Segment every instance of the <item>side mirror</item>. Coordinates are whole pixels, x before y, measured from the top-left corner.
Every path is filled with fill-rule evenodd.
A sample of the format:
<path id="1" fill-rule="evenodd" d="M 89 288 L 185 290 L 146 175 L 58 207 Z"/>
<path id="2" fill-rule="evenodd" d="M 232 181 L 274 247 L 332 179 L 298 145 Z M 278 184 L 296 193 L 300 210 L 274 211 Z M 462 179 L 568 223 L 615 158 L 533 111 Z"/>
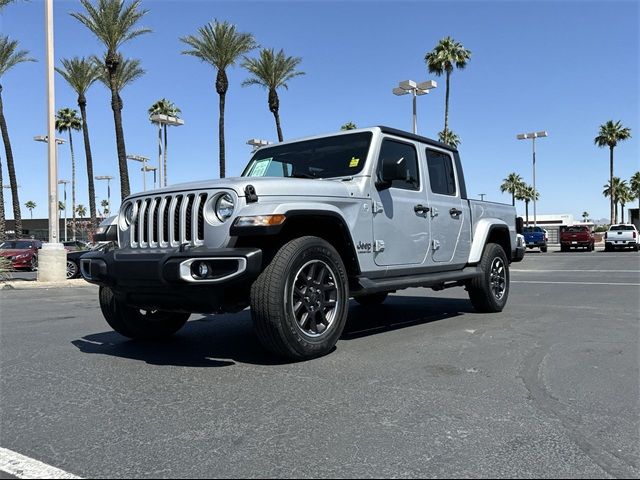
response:
<path id="1" fill-rule="evenodd" d="M 394 158 L 384 158 L 379 168 L 377 180 L 375 186 L 380 190 L 386 189 L 391 187 L 394 180 L 406 180 L 406 175 L 404 167 L 404 157 L 397 160 Z"/>

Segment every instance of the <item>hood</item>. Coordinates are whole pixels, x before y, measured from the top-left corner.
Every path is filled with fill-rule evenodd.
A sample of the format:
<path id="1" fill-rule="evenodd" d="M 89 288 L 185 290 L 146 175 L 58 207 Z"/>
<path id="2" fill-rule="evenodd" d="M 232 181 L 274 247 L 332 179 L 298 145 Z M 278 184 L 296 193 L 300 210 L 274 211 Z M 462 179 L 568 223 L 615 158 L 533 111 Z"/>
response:
<path id="1" fill-rule="evenodd" d="M 195 190 L 226 189 L 233 189 L 239 197 L 244 197 L 246 185 L 253 185 L 259 198 L 265 196 L 343 197 L 349 197 L 352 189 L 348 188 L 349 182 L 338 179 L 311 179 L 268 177 L 233 177 L 229 178 L 183 183 L 151 191 L 137 193 L 129 197 L 132 198 L 157 194 L 172 193 Z"/>
<path id="2" fill-rule="evenodd" d="M 29 249 L 0 249 L 0 256 L 4 257 L 13 256 L 14 256 L 26 253 L 30 253 L 32 251 Z"/>

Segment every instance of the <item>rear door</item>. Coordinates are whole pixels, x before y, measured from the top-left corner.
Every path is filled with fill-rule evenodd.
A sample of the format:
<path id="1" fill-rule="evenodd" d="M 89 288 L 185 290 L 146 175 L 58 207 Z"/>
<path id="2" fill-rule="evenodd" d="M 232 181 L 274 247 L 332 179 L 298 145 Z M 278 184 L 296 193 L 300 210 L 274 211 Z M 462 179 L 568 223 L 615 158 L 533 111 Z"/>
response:
<path id="1" fill-rule="evenodd" d="M 375 263 L 380 266 L 407 265 L 418 265 L 423 263 L 428 251 L 430 240 L 428 214 L 428 200 L 421 177 L 417 149 L 414 143 L 384 137 L 380 149 L 377 172 L 381 167 L 383 158 L 392 158 L 407 173 L 404 180 L 395 180 L 390 188 L 380 190 L 374 189 L 372 196 L 374 213 L 373 226 L 375 258 Z"/>
<path id="2" fill-rule="evenodd" d="M 428 147 L 426 151 L 430 193 L 431 239 L 432 258 L 434 262 L 451 262 L 456 252 L 464 223 L 467 219 L 460 192 L 453 156 L 448 152 L 438 150 Z"/>

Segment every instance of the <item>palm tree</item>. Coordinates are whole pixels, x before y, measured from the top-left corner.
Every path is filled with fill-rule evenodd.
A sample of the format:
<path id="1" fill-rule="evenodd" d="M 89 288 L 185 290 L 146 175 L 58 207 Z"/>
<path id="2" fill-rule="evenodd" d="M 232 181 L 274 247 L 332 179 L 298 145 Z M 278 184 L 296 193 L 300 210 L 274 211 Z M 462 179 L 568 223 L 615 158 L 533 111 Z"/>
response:
<path id="1" fill-rule="evenodd" d="M 588 221 L 589 213 L 586 211 L 585 210 L 582 214 L 583 221 L 586 222 Z"/>
<path id="2" fill-rule="evenodd" d="M 107 199 L 103 199 L 101 202 L 101 205 L 103 209 L 103 214 L 105 217 L 109 215 L 109 203 Z"/>
<path id="3" fill-rule="evenodd" d="M 154 115 L 165 115 L 178 118 L 181 111 L 174 103 L 164 98 L 163 98 L 154 103 L 148 110 L 148 113 L 150 117 Z M 166 122 L 163 126 L 164 143 L 163 156 L 163 170 L 162 174 L 164 186 L 167 185 L 167 126 Z"/>
<path id="4" fill-rule="evenodd" d="M 6 120 L 3 112 L 2 93 L 3 88 L 0 83 L 0 129 L 5 149 L 5 154 L 12 196 L 13 211 L 15 222 L 14 228 L 16 237 L 22 236 L 22 227 L 20 207 L 17 182 L 15 173 L 14 160 Z M 13 67 L 21 63 L 36 60 L 28 57 L 28 50 L 18 50 L 18 42 L 14 40 L 10 40 L 8 36 L 4 36 L 0 35 L 0 78 Z M 2 222 L 4 225 L 4 207 L 2 212 Z M 4 201 L 3 196 L 0 200 Z"/>
<path id="5" fill-rule="evenodd" d="M 630 187 L 631 193 L 634 198 L 638 199 L 638 204 L 639 216 L 640 214 L 640 171 L 636 171 L 631 178 L 630 183 Z"/>
<path id="6" fill-rule="evenodd" d="M 235 25 L 215 20 L 198 29 L 198 35 L 190 35 L 180 40 L 192 48 L 181 53 L 194 56 L 211 65 L 217 70 L 216 85 L 216 91 L 219 96 L 219 146 L 220 178 L 225 178 L 225 148 L 224 117 L 226 94 L 228 90 L 228 81 L 226 69 L 234 65 L 241 56 L 258 47 L 252 34 L 238 32 Z"/>
<path id="7" fill-rule="evenodd" d="M 74 58 L 61 60 L 62 68 L 56 68 L 56 70 L 65 80 L 78 95 L 77 100 L 81 115 L 83 136 L 87 169 L 89 201 L 89 206 L 92 229 L 97 225 L 94 179 L 92 155 L 88 130 L 86 108 L 86 93 L 90 86 L 98 79 L 99 73 L 98 68 L 93 61 L 85 58 L 74 57 Z"/>
<path id="8" fill-rule="evenodd" d="M 516 198 L 521 201 L 525 201 L 526 222 L 527 226 L 529 225 L 528 206 L 530 201 L 539 200 L 540 194 L 531 186 L 523 183 L 520 187 L 516 193 Z"/>
<path id="9" fill-rule="evenodd" d="M 611 218 L 611 224 L 616 224 L 618 217 L 618 200 L 620 192 L 621 179 L 618 177 L 612 177 L 611 181 L 603 186 L 603 194 L 606 198 L 610 198 L 613 203 L 614 207 L 613 214 Z"/>
<path id="10" fill-rule="evenodd" d="M 76 240 L 75 221 L 75 187 L 76 183 L 75 174 L 75 159 L 72 132 L 73 130 L 78 131 L 83 127 L 81 121 L 77 116 L 77 111 L 73 109 L 64 108 L 57 111 L 55 124 L 56 130 L 60 133 L 68 132 L 69 142 L 71 155 L 72 175 L 72 220 L 73 224 L 72 231 L 72 237 L 74 241 Z"/>
<path id="11" fill-rule="evenodd" d="M 76 211 L 78 215 L 82 220 L 86 214 L 86 207 L 82 204 L 78 204 L 77 208 L 76 206 Z"/>
<path id="12" fill-rule="evenodd" d="M 628 127 L 623 127 L 620 121 L 614 122 L 610 120 L 600 126 L 599 134 L 594 138 L 594 142 L 597 146 L 602 147 L 608 146 L 610 150 L 610 184 L 613 184 L 614 172 L 613 164 L 614 162 L 614 149 L 620 141 L 623 141 L 631 138 L 631 131 Z M 610 203 L 611 222 L 613 223 L 614 219 L 614 198 L 611 196 Z"/>
<path id="13" fill-rule="evenodd" d="M 353 122 L 350 121 L 341 126 L 341 130 L 344 131 L 352 130 L 357 129 L 357 125 Z"/>
<path id="14" fill-rule="evenodd" d="M 25 203 L 25 207 L 29 210 L 30 210 L 30 216 L 32 220 L 33 218 L 33 208 L 34 210 L 37 206 L 37 204 L 33 201 L 30 200 Z"/>
<path id="15" fill-rule="evenodd" d="M 508 175 L 503 181 L 500 187 L 500 190 L 502 193 L 507 192 L 512 195 L 512 206 L 515 206 L 515 202 L 516 196 L 520 188 L 524 186 L 524 183 L 522 177 L 514 172 Z"/>
<path id="16" fill-rule="evenodd" d="M 457 148 L 461 142 L 459 136 L 450 130 L 449 130 L 439 132 L 439 141 L 443 143 L 447 144 L 457 149 Z"/>
<path id="17" fill-rule="evenodd" d="M 450 78 L 454 68 L 464 69 L 471 56 L 471 51 L 464 48 L 462 44 L 448 36 L 439 42 L 433 50 L 425 55 L 425 60 L 429 72 L 440 76 L 446 73 L 445 116 L 443 134 L 446 135 L 448 130 L 449 96 L 450 94 Z"/>
<path id="18" fill-rule="evenodd" d="M 301 63 L 302 58 L 298 57 L 287 57 L 282 49 L 276 54 L 274 49 L 262 49 L 259 58 L 255 59 L 249 58 L 245 56 L 242 65 L 246 69 L 253 75 L 242 83 L 243 86 L 254 85 L 258 85 L 262 86 L 268 90 L 268 103 L 269 109 L 274 116 L 279 141 L 283 142 L 283 136 L 281 128 L 279 113 L 279 98 L 276 90 L 281 87 L 288 90 L 288 81 L 298 76 L 304 75 L 306 73 L 301 71 L 296 71 L 296 67 Z"/>
<path id="19" fill-rule="evenodd" d="M 113 111 L 118 159 L 120 174 L 121 198 L 123 199 L 130 194 L 130 189 L 121 111 L 123 107 L 122 99 L 119 94 L 120 88 L 117 80 L 118 70 L 122 69 L 121 64 L 124 60 L 118 51 L 122 44 L 151 30 L 147 28 L 137 28 L 136 24 L 146 14 L 148 10 L 140 10 L 140 0 L 134 0 L 126 6 L 124 0 L 97 0 L 97 5 L 93 5 L 89 0 L 80 0 L 86 12 L 75 12 L 70 14 L 88 28 L 103 44 L 106 49 L 102 64 L 106 72 L 107 80 L 106 84 L 109 88 L 111 93 L 111 106 Z"/>
<path id="20" fill-rule="evenodd" d="M 625 223 L 624 210 L 625 205 L 633 200 L 635 197 L 632 196 L 631 190 L 629 186 L 625 180 L 622 180 L 619 185 L 617 194 L 616 194 L 618 202 L 620 203 L 621 219 L 621 223 Z"/>

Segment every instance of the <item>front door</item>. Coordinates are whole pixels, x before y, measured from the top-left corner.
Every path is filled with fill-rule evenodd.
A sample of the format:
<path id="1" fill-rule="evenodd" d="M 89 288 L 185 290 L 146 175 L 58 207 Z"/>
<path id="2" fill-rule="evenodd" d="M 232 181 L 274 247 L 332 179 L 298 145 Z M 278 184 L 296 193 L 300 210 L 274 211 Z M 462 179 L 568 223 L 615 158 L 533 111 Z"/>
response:
<path id="1" fill-rule="evenodd" d="M 448 153 L 427 148 L 426 153 L 429 179 L 431 215 L 431 228 L 432 242 L 431 249 L 433 262 L 448 262 L 452 261 L 459 243 L 465 214 L 462 205 L 462 200 L 459 190 L 452 156 Z"/>
<path id="2" fill-rule="evenodd" d="M 385 138 L 382 143 L 378 160 L 378 172 L 381 167 L 383 158 L 392 158 L 397 165 L 407 173 L 403 180 L 394 180 L 390 188 L 375 190 L 372 196 L 374 212 L 373 223 L 375 263 L 380 266 L 407 265 L 418 265 L 423 263 L 427 254 L 430 240 L 429 236 L 428 201 L 424 186 L 420 179 L 420 171 L 417 151 L 414 144 Z"/>

